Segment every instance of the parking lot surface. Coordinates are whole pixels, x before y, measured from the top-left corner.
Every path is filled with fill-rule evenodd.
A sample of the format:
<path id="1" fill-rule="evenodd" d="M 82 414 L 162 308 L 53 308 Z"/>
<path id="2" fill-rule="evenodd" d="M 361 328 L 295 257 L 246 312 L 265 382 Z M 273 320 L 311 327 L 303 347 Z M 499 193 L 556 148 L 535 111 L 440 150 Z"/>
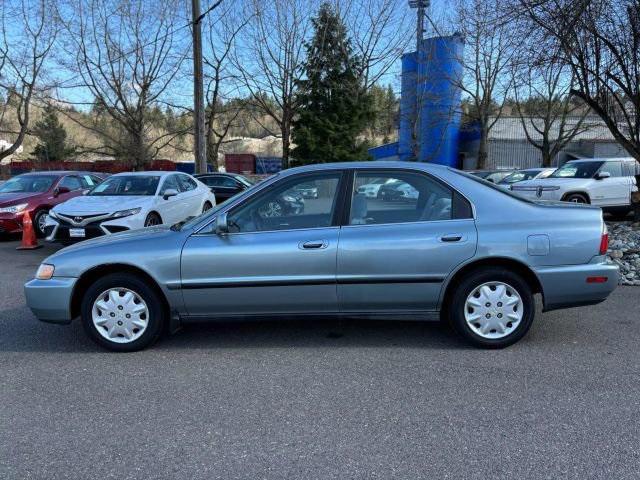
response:
<path id="1" fill-rule="evenodd" d="M 636 479 L 640 470 L 640 288 L 620 287 L 606 303 L 591 307 L 541 314 L 525 340 L 502 352 L 470 349 L 440 324 L 366 321 L 278 321 L 192 325 L 144 352 L 117 355 L 97 349 L 84 335 L 78 322 L 66 327 L 39 323 L 25 306 L 22 286 L 52 247 L 32 252 L 15 252 L 16 241 L 0 241 L 0 479 L 104 478 L 263 479 L 571 478 Z"/>

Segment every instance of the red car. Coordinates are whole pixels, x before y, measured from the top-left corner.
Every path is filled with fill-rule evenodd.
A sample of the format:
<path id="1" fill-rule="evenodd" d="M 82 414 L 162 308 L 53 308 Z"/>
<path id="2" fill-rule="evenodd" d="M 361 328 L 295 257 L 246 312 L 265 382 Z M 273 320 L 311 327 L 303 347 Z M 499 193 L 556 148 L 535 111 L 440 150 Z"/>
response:
<path id="1" fill-rule="evenodd" d="M 0 234 L 18 233 L 22 231 L 22 217 L 25 211 L 29 211 L 37 236 L 44 236 L 44 227 L 47 214 L 51 208 L 71 198 L 81 195 L 87 190 L 102 182 L 104 178 L 101 174 L 86 172 L 64 171 L 48 171 L 22 174 L 12 178 L 0 186 Z"/>

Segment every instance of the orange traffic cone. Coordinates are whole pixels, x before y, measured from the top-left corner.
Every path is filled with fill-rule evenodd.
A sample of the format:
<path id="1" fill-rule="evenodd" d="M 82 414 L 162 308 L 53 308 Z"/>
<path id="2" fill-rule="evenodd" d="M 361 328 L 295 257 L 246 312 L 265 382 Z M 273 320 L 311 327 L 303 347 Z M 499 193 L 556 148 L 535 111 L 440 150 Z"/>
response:
<path id="1" fill-rule="evenodd" d="M 22 226 L 22 230 L 23 232 L 21 245 L 15 249 L 19 250 L 29 250 L 36 249 L 42 247 L 38 243 L 37 239 L 29 212 L 25 211 L 23 215 Z"/>

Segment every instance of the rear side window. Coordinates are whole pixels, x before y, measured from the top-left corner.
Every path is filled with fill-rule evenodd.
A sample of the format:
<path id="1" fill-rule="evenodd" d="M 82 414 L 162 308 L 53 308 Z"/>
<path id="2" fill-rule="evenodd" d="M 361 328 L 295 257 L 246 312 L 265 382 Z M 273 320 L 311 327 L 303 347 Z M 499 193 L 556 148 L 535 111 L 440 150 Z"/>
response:
<path id="1" fill-rule="evenodd" d="M 471 207 L 466 199 L 461 195 L 442 183 L 426 175 L 414 172 L 398 171 L 364 171 L 356 173 L 351 201 L 349 225 L 368 225 L 448 220 L 462 218 L 471 218 Z"/>

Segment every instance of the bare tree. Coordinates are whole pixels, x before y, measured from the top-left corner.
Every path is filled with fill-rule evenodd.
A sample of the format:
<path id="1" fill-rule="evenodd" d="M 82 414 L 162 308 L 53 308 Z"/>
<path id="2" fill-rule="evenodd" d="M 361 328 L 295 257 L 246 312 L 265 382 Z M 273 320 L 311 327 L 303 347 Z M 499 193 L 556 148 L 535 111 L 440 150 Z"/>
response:
<path id="1" fill-rule="evenodd" d="M 4 104 L 0 106 L 0 132 L 10 136 L 10 146 L 0 152 L 0 160 L 14 154 L 20 147 L 29 131 L 32 103 L 38 92 L 46 90 L 44 75 L 45 68 L 58 34 L 58 24 L 55 17 L 50 14 L 53 10 L 50 0 L 28 1 L 20 0 L 4 1 L 0 6 L 0 26 L 1 30 L 0 47 L 0 97 L 4 97 Z M 7 25 L 10 20 L 11 26 Z"/>
<path id="2" fill-rule="evenodd" d="M 513 33 L 509 24 L 502 22 L 499 14 L 503 7 L 503 0 L 459 0 L 456 11 L 457 15 L 456 24 L 460 29 L 465 41 L 465 53 L 461 60 L 463 65 L 463 75 L 459 85 L 464 95 L 468 99 L 471 109 L 469 116 L 479 124 L 480 138 L 477 160 L 477 168 L 486 168 L 488 156 L 488 139 L 491 130 L 501 116 L 510 91 L 512 87 L 511 64 L 518 42 Z M 451 79 L 455 83 L 457 79 Z"/>
<path id="3" fill-rule="evenodd" d="M 518 0 L 518 5 L 535 24 L 558 49 L 560 56 L 559 60 L 569 66 L 576 82 L 569 92 L 580 99 L 602 118 L 614 137 L 630 154 L 640 161 L 640 2 L 636 0 Z"/>
<path id="4" fill-rule="evenodd" d="M 73 17 L 67 20 L 67 49 L 75 54 L 74 61 L 68 65 L 79 78 L 74 88 L 85 88 L 93 98 L 95 116 L 67 116 L 102 139 L 102 146 L 90 150 L 127 162 L 135 169 L 142 168 L 176 137 L 186 131 L 167 131 L 156 127 L 151 120 L 180 70 L 187 51 L 178 45 L 176 19 L 177 4 L 173 1 L 150 0 L 74 0 Z"/>
<path id="5" fill-rule="evenodd" d="M 580 134 L 594 127 L 592 123 L 587 121 L 590 111 L 583 102 L 572 97 L 569 93 L 575 81 L 568 67 L 558 62 L 556 55 L 531 51 L 514 69 L 514 92 L 516 107 L 527 141 L 541 153 L 543 167 L 550 167 L 557 156 L 566 146 Z"/>
<path id="6" fill-rule="evenodd" d="M 414 40 L 413 34 L 415 27 L 412 12 L 407 6 L 405 0 L 336 0 L 337 9 L 349 31 L 355 54 L 360 58 L 361 66 L 361 75 L 364 86 L 368 90 L 385 76 L 407 48 Z"/>
<path id="7" fill-rule="evenodd" d="M 240 75 L 233 61 L 237 37 L 250 21 L 252 17 L 240 15 L 235 4 L 227 3 L 224 10 L 217 12 L 215 16 L 210 16 L 205 26 L 205 34 L 207 41 L 204 57 L 205 70 L 204 74 L 206 87 L 205 92 L 206 104 L 205 121 L 206 125 L 207 161 L 213 167 L 214 171 L 218 171 L 218 155 L 221 147 L 228 135 L 231 128 L 238 125 L 237 121 L 244 103 L 234 100 L 240 90 Z"/>
<path id="8" fill-rule="evenodd" d="M 296 85 L 303 74 L 302 66 L 305 58 L 305 42 L 310 31 L 310 17 L 315 11 L 316 0 L 275 0 L 268 2 L 257 0 L 250 0 L 246 15 L 253 15 L 242 36 L 245 48 L 236 56 L 236 63 L 242 76 L 244 86 L 250 93 L 252 100 L 261 111 L 275 122 L 279 130 L 276 134 L 281 137 L 283 156 L 283 167 L 287 168 L 289 163 L 292 122 L 298 107 L 296 96 Z"/>

